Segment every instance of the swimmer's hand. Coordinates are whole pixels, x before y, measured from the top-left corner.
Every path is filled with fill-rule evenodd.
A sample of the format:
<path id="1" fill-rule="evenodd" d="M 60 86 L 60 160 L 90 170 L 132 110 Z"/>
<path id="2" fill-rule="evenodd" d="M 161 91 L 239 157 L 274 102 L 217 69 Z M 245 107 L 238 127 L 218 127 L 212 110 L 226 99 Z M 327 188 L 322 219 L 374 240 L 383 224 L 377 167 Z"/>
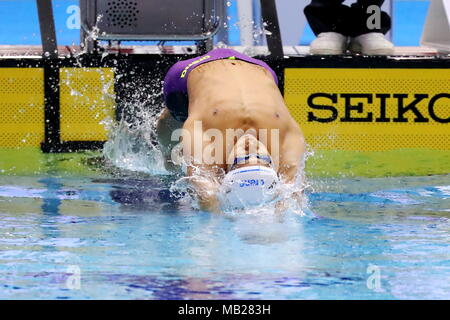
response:
<path id="1" fill-rule="evenodd" d="M 295 208 L 302 208 L 304 195 L 304 190 L 300 190 L 302 191 L 296 191 L 290 194 L 289 195 L 289 199 L 284 198 L 276 202 L 275 209 L 275 213 L 277 214 L 281 214 L 285 212 L 289 207 L 288 201 L 292 203 L 293 200 Z"/>
<path id="2" fill-rule="evenodd" d="M 195 176 L 191 176 L 189 179 L 195 190 L 196 195 L 201 210 L 206 211 L 217 213 L 221 213 L 219 200 L 218 198 L 219 186 L 218 182 L 212 179 L 199 175 Z"/>
<path id="3" fill-rule="evenodd" d="M 201 210 L 210 212 L 215 213 L 221 213 L 220 205 L 218 200 L 217 197 L 213 197 L 209 199 L 201 198 L 199 196 L 199 205 Z"/>

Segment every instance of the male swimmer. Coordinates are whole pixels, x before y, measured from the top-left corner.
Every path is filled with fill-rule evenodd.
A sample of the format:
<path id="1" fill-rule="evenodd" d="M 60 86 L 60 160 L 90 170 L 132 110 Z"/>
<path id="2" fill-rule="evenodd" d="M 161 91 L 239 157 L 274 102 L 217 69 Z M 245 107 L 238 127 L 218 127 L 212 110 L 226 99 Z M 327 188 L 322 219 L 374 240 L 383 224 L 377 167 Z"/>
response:
<path id="1" fill-rule="evenodd" d="M 182 145 L 182 156 L 185 162 L 185 171 L 194 188 L 201 209 L 211 211 L 220 211 L 220 195 L 223 191 L 231 206 L 254 205 L 270 200 L 273 195 L 270 191 L 278 183 L 290 184 L 294 182 L 301 167 L 305 149 L 304 137 L 299 126 L 289 113 L 278 87 L 277 75 L 265 62 L 247 56 L 230 49 L 215 49 L 202 56 L 176 63 L 167 73 L 164 83 L 164 97 L 166 106 L 157 122 L 157 131 L 162 151 L 166 159 L 166 166 L 169 170 L 174 169 L 173 150 L 176 145 Z M 175 139 L 173 133 L 181 128 L 182 143 Z"/>

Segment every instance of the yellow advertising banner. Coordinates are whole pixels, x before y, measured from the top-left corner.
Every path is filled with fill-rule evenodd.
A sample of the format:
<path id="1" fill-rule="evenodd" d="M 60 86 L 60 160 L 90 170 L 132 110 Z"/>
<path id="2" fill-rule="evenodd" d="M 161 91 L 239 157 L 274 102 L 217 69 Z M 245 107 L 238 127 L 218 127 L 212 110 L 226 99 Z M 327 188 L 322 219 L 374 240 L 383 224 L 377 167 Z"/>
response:
<path id="1" fill-rule="evenodd" d="M 308 143 L 316 150 L 343 150 L 378 151 L 408 148 L 422 148 L 438 150 L 450 150 L 450 69 L 386 69 L 289 68 L 285 70 L 285 101 L 291 113 L 303 130 Z"/>

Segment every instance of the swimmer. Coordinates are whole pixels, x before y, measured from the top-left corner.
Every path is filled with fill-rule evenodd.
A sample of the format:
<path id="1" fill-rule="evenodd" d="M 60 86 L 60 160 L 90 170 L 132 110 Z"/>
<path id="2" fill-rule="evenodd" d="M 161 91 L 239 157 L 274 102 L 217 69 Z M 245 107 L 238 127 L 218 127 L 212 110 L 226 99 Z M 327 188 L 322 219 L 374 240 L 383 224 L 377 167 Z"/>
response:
<path id="1" fill-rule="evenodd" d="M 165 77 L 164 90 L 165 108 L 162 112 L 157 124 L 158 139 L 166 161 L 166 169 L 176 170 L 173 152 L 175 146 L 182 146 L 182 157 L 185 161 L 185 172 L 193 186 L 201 209 L 209 211 L 220 211 L 219 195 L 225 183 L 229 186 L 225 193 L 230 195 L 229 200 L 237 206 L 236 193 L 243 195 L 243 203 L 257 203 L 266 201 L 264 195 L 277 183 L 293 184 L 301 167 L 305 151 L 304 137 L 298 124 L 289 113 L 277 84 L 278 82 L 275 72 L 264 62 L 247 56 L 230 49 L 215 49 L 202 56 L 179 62 L 172 66 Z M 173 138 L 173 132 L 178 129 L 182 129 L 182 143 Z"/>

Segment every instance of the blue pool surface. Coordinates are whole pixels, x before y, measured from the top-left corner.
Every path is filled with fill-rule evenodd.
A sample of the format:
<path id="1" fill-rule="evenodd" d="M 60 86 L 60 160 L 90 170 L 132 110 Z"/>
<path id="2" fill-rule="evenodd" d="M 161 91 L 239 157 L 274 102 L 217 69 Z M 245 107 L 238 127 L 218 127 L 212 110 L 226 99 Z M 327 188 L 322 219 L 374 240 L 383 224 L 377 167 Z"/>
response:
<path id="1" fill-rule="evenodd" d="M 48 173 L 37 176 L 0 175 L 0 299 L 450 299 L 450 176 L 334 179 L 309 179 L 312 186 L 308 193 L 309 206 L 304 217 L 291 212 L 281 216 L 266 214 L 217 215 L 197 210 L 179 194 L 168 191 L 174 180 L 171 176 L 121 175 L 106 173 L 89 177 Z"/>

